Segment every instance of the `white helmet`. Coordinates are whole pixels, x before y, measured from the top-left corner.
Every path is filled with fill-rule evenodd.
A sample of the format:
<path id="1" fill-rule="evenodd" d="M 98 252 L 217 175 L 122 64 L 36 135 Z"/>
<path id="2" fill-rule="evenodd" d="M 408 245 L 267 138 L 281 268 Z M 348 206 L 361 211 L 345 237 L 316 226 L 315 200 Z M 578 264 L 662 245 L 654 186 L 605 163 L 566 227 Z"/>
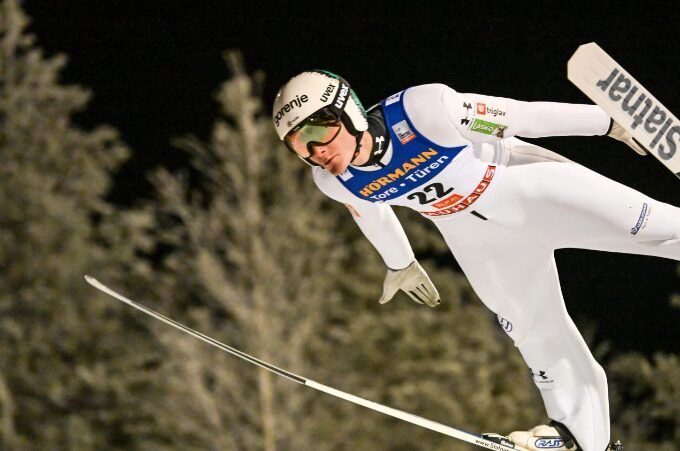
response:
<path id="1" fill-rule="evenodd" d="M 318 70 L 313 70 L 299 74 L 288 81 L 278 92 L 273 105 L 272 118 L 279 138 L 283 140 L 286 135 L 319 110 L 326 108 L 335 112 L 349 131 L 355 136 L 368 129 L 368 124 L 365 111 L 357 96 L 348 83 L 341 77 L 328 71 Z"/>

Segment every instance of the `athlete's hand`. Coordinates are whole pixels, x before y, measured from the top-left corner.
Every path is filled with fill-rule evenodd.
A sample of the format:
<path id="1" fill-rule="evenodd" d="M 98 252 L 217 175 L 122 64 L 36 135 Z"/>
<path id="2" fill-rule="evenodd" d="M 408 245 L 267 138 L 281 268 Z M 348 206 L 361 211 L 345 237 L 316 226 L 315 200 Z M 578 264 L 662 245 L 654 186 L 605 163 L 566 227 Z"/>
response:
<path id="1" fill-rule="evenodd" d="M 611 118 L 610 132 L 606 135 L 623 142 L 633 149 L 634 151 L 643 156 L 648 154 L 648 152 L 634 137 L 620 125 L 615 121 Z"/>
<path id="2" fill-rule="evenodd" d="M 415 259 L 410 265 L 403 269 L 399 270 L 394 270 L 388 269 L 383 286 L 383 293 L 378 303 L 384 304 L 390 301 L 399 289 L 402 289 L 411 299 L 420 304 L 425 304 L 431 307 L 437 306 L 440 302 L 439 293 L 424 270 Z"/>

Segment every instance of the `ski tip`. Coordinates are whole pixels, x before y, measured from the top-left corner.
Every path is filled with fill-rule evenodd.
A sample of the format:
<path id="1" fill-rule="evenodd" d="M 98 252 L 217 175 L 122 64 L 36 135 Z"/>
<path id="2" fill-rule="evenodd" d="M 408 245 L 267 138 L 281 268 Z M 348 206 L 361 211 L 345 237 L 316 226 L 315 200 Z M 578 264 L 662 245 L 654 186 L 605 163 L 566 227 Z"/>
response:
<path id="1" fill-rule="evenodd" d="M 96 285 L 98 281 L 93 277 L 89 275 L 85 274 L 87 275 L 84 275 L 84 278 L 88 284 L 95 286 Z"/>
<path id="2" fill-rule="evenodd" d="M 590 48 L 594 48 L 601 49 L 601 47 L 595 42 L 589 42 L 587 43 L 581 44 L 578 48 L 578 49 L 585 48 L 583 49 Z"/>

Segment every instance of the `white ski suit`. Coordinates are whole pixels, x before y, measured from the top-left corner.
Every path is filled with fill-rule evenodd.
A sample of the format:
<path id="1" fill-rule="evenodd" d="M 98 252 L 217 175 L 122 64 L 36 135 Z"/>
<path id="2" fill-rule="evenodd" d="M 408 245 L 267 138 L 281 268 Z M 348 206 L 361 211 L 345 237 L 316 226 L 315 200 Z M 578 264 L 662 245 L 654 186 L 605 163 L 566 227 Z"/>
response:
<path id="1" fill-rule="evenodd" d="M 680 260 L 680 209 L 655 200 L 543 148 L 514 138 L 606 134 L 611 118 L 597 106 L 539 102 L 523 102 L 510 99 L 459 93 L 441 83 L 413 87 L 387 98 L 381 107 L 400 102 L 408 121 L 387 125 L 391 138 L 379 165 L 363 168 L 353 167 L 336 178 L 318 166 L 312 169 L 315 182 L 323 194 L 350 207 L 356 222 L 390 269 L 402 269 L 415 259 L 405 234 L 389 205 L 408 206 L 434 221 L 479 298 L 492 310 L 523 356 L 540 391 L 549 417 L 566 425 L 585 451 L 602 451 L 611 440 L 606 375 L 591 354 L 565 308 L 553 252 L 561 248 L 576 248 L 649 255 Z M 411 158 L 398 158 L 404 144 L 419 135 L 435 146 L 460 149 L 452 158 L 432 146 Z M 359 177 L 363 181 L 353 189 L 346 184 Z"/>

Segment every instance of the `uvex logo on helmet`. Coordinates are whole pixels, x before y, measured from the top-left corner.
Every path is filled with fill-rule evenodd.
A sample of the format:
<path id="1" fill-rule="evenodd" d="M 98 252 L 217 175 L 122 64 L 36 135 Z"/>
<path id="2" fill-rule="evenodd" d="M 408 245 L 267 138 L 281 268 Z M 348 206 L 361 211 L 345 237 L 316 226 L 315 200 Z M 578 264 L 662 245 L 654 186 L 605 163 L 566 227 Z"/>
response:
<path id="1" fill-rule="evenodd" d="M 303 95 L 301 96 L 297 96 L 293 99 L 287 103 L 283 105 L 281 109 L 277 112 L 274 117 L 276 125 L 278 126 L 281 120 L 285 114 L 300 106 L 308 101 L 308 95 Z"/>
<path id="2" fill-rule="evenodd" d="M 368 128 L 368 124 L 365 111 L 350 84 L 337 75 L 326 71 L 314 70 L 303 72 L 293 77 L 281 87 L 275 99 L 272 109 L 272 123 L 275 127 L 278 137 L 282 140 L 295 128 L 303 125 L 310 116 L 323 108 L 329 108 L 347 126 L 347 130 L 355 136 Z"/>
<path id="3" fill-rule="evenodd" d="M 347 96 L 349 92 L 349 86 L 345 84 L 342 84 L 337 99 L 335 103 L 335 107 L 342 109 L 345 104 L 347 100 Z"/>
<path id="4" fill-rule="evenodd" d="M 331 82 L 325 89 L 320 98 L 321 103 L 322 102 L 327 102 L 329 99 L 335 88 L 335 85 Z"/>

